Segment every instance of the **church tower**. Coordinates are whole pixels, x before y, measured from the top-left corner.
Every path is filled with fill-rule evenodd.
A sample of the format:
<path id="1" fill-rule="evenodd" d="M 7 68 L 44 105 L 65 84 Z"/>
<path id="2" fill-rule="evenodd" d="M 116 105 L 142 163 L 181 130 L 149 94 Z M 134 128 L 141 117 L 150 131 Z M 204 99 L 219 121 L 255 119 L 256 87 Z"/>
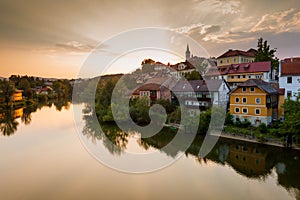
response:
<path id="1" fill-rule="evenodd" d="M 187 49 L 185 55 L 186 53 L 186 60 L 190 59 L 190 54 L 189 45 L 187 43 Z"/>

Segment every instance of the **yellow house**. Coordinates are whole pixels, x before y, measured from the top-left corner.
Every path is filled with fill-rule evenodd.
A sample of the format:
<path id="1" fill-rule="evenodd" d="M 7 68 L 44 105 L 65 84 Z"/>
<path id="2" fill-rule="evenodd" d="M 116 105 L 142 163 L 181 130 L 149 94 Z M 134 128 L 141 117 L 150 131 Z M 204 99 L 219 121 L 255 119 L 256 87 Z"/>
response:
<path id="1" fill-rule="evenodd" d="M 267 125 L 273 121 L 278 119 L 278 92 L 271 84 L 264 81 L 260 79 L 250 79 L 237 86 L 237 88 L 231 91 L 230 100 L 230 112 L 234 117 L 234 121 L 243 121 L 247 119 L 251 124 L 256 126 L 261 123 L 265 123 Z"/>
<path id="2" fill-rule="evenodd" d="M 23 116 L 23 108 L 19 108 L 15 110 L 14 111 L 14 118 L 18 118 Z"/>
<path id="3" fill-rule="evenodd" d="M 23 90 L 16 90 L 14 94 L 13 95 L 13 101 L 18 101 L 22 100 L 22 94 Z"/>
<path id="4" fill-rule="evenodd" d="M 247 51 L 235 50 L 229 49 L 229 50 L 217 58 L 217 66 L 222 66 L 226 65 L 235 64 L 245 63 L 254 62 L 257 52 L 255 49 L 250 49 Z"/>

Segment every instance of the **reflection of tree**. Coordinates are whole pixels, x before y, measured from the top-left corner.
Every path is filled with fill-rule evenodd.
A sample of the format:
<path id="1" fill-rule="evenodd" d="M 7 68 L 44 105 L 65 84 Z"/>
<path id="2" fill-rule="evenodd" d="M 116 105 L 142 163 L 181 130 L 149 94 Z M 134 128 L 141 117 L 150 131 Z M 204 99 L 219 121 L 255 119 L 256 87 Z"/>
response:
<path id="1" fill-rule="evenodd" d="M 31 123 L 32 119 L 31 113 L 36 111 L 36 108 L 38 107 L 34 106 L 29 106 L 31 107 L 27 107 L 23 109 L 23 114 L 21 118 L 21 120 L 25 125 L 29 125 Z"/>
<path id="2" fill-rule="evenodd" d="M 9 136 L 13 134 L 17 129 L 18 124 L 19 124 L 14 117 L 14 110 L 11 108 L 7 108 L 4 112 L 3 114 L 2 112 L 2 117 L 0 121 L 0 130 L 4 136 Z"/>
<path id="3" fill-rule="evenodd" d="M 56 108 L 56 110 L 61 111 L 63 107 L 64 108 L 67 110 L 70 108 L 70 102 L 67 100 L 69 99 L 61 98 L 59 99 L 58 99 L 55 101 L 53 103 Z"/>
<path id="4" fill-rule="evenodd" d="M 123 149 L 124 150 L 125 150 L 128 143 L 128 133 L 121 130 L 115 125 L 109 125 L 101 124 L 101 129 L 97 120 L 95 120 L 95 114 L 92 110 L 90 106 L 86 105 L 84 109 L 83 110 L 83 114 L 84 114 L 83 118 L 85 122 L 85 125 L 82 132 L 84 136 L 88 137 L 87 138 L 92 140 L 92 142 L 96 144 L 97 141 L 102 141 L 104 145 L 109 151 L 109 152 L 113 154 L 120 155 Z"/>

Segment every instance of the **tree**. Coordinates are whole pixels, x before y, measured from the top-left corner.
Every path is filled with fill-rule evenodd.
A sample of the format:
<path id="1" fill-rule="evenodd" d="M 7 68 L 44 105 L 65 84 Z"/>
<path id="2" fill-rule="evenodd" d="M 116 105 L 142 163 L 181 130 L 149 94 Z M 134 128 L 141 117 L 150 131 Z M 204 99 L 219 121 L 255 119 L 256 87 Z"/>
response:
<path id="1" fill-rule="evenodd" d="M 3 80 L 5 81 L 0 81 L 0 91 L 2 92 L 2 96 L 5 100 L 6 105 L 8 106 L 9 104 L 12 100 L 13 95 L 16 89 L 15 90 L 15 86 L 14 83 L 10 81 L 7 81 Z"/>
<path id="2" fill-rule="evenodd" d="M 271 64 L 272 70 L 276 70 L 278 73 L 279 60 L 276 56 L 275 58 L 275 54 L 277 50 L 276 48 L 272 49 L 270 49 L 270 45 L 268 43 L 266 39 L 264 42 L 263 38 L 259 38 L 258 41 L 257 48 L 258 46 L 258 52 L 255 58 L 255 62 L 267 61 L 271 61 Z"/>
<path id="3" fill-rule="evenodd" d="M 279 133 L 283 136 L 293 136 L 300 137 L 300 102 L 298 98 L 297 101 L 292 101 L 294 100 L 286 99 L 283 105 L 284 111 L 284 121 L 280 128 L 279 129 Z"/>
<path id="4" fill-rule="evenodd" d="M 155 61 L 149 58 L 145 59 L 144 59 L 141 64 L 142 65 L 148 64 L 152 64 L 156 62 Z"/>
<path id="5" fill-rule="evenodd" d="M 185 77 L 188 81 L 195 80 L 203 80 L 203 79 L 199 72 L 197 71 L 192 71 L 191 73 L 187 73 L 186 72 Z"/>
<path id="6" fill-rule="evenodd" d="M 33 93 L 31 89 L 31 85 L 29 81 L 27 80 L 29 79 L 23 78 L 22 77 L 19 83 L 18 88 L 23 90 L 23 92 L 24 90 L 23 95 L 30 99 L 32 99 L 33 95 Z"/>

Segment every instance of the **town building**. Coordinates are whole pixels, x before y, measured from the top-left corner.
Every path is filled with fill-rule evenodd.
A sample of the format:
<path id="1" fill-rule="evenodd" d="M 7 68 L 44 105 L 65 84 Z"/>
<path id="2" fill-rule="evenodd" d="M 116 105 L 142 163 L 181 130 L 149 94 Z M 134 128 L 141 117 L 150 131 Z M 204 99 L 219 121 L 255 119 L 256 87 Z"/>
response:
<path id="1" fill-rule="evenodd" d="M 284 96 L 285 98 L 289 98 L 292 100 L 296 100 L 300 93 L 300 58 L 287 58 L 285 59 L 279 63 L 279 87 L 281 88 L 285 88 L 285 92 Z"/>
<path id="2" fill-rule="evenodd" d="M 218 105 L 223 106 L 225 109 L 229 100 L 229 93 L 230 89 L 225 80 L 206 80 L 208 81 L 200 80 L 195 80 L 193 81 L 180 81 L 176 84 L 172 90 L 172 99 L 173 103 L 177 104 L 180 102 L 184 104 L 187 108 L 192 109 L 201 110 L 205 110 L 213 105 Z"/>
<path id="3" fill-rule="evenodd" d="M 234 50 L 230 49 L 226 52 L 217 58 L 217 66 L 221 66 L 233 64 L 238 64 L 245 63 L 254 62 L 256 56 L 258 52 L 257 51 L 257 50 L 251 48 L 247 51 L 238 50 Z"/>
<path id="4" fill-rule="evenodd" d="M 149 98 L 151 103 L 155 103 L 156 100 L 160 99 L 171 100 L 171 89 L 175 86 L 176 82 L 176 79 L 172 77 L 163 77 L 161 78 L 154 78 L 150 79 L 145 83 L 141 86 L 136 89 L 132 92 L 131 98 L 134 99 L 138 97 L 145 97 L 145 96 Z"/>
<path id="5" fill-rule="evenodd" d="M 278 90 L 273 87 L 272 84 L 266 82 L 260 79 L 250 79 L 240 84 L 235 89 L 231 91 L 230 100 L 230 112 L 234 117 L 234 121 L 242 121 L 246 120 L 250 121 L 252 125 L 259 125 L 260 123 L 264 123 L 267 125 L 273 121 L 278 119 Z"/>
<path id="6" fill-rule="evenodd" d="M 218 69 L 214 68 L 209 69 L 205 76 L 206 79 L 224 79 L 228 82 L 229 86 L 233 89 L 234 88 L 241 83 L 245 82 L 249 79 L 260 79 L 265 81 L 266 82 L 271 82 L 272 80 L 271 69 L 271 63 L 270 61 L 266 61 L 264 62 L 255 62 L 249 63 L 233 64 L 221 66 L 218 66 Z"/>

